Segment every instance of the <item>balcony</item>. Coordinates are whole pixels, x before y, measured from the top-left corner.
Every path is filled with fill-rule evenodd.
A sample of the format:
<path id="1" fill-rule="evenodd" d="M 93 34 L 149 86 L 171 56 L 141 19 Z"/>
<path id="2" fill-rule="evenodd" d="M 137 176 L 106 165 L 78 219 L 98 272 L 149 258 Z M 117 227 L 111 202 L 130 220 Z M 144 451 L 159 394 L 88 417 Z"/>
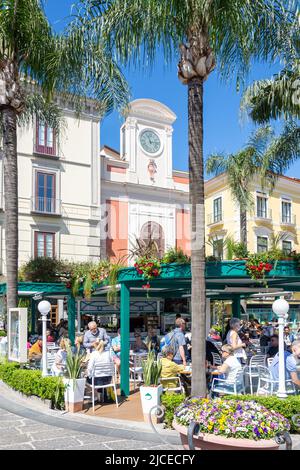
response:
<path id="1" fill-rule="evenodd" d="M 40 145 L 39 146 L 36 142 L 34 145 L 34 153 L 43 156 L 47 156 L 55 158 L 59 158 L 58 154 L 57 153 L 57 146 L 55 145 L 52 147 Z"/>
<path id="2" fill-rule="evenodd" d="M 43 214 L 49 216 L 61 216 L 61 200 L 52 198 L 34 197 L 31 200 L 31 212 L 34 213 L 39 214 Z"/>
<path id="3" fill-rule="evenodd" d="M 258 221 L 263 221 L 268 223 L 272 223 L 272 210 L 268 209 L 270 210 L 266 210 L 260 211 L 262 210 L 257 210 L 255 217 L 255 220 Z"/>
<path id="4" fill-rule="evenodd" d="M 281 215 L 281 217 L 280 224 L 286 226 L 296 226 L 296 215 L 294 214 L 284 214 L 286 215 Z"/>
<path id="5" fill-rule="evenodd" d="M 207 215 L 207 226 L 209 226 L 220 225 L 224 223 L 224 214 L 219 212 L 218 213 L 214 213 L 210 214 Z"/>

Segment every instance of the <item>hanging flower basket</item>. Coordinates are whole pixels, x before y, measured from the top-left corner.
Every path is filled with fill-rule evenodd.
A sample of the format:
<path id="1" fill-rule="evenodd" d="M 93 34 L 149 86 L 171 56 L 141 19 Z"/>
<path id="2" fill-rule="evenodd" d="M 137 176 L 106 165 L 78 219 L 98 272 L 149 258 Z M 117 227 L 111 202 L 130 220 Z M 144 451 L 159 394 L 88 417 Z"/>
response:
<path id="1" fill-rule="evenodd" d="M 154 258 L 141 257 L 135 262 L 134 266 L 139 275 L 141 275 L 145 280 L 149 281 L 154 279 L 160 276 L 161 272 L 161 265 L 159 260 Z"/>
<path id="2" fill-rule="evenodd" d="M 274 267 L 274 265 L 270 263 L 268 259 L 267 258 L 267 254 L 256 254 L 251 256 L 250 256 L 246 264 L 246 270 L 251 279 L 258 280 L 263 280 L 265 284 L 266 285 L 267 285 L 266 280 L 266 275 L 270 273 Z"/>

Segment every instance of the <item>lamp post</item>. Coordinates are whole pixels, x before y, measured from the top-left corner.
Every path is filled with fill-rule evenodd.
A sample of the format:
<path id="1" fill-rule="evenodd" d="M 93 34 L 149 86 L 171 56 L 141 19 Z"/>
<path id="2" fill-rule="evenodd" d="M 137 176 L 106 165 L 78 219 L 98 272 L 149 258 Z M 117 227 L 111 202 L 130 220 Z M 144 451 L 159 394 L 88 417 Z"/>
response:
<path id="1" fill-rule="evenodd" d="M 41 314 L 42 318 L 42 335 L 43 339 L 42 356 L 42 376 L 44 377 L 48 375 L 47 364 L 47 333 L 46 335 L 47 329 L 47 316 L 51 309 L 51 304 L 47 301 L 43 300 L 45 301 L 41 301 L 38 305 L 38 309 Z"/>
<path id="2" fill-rule="evenodd" d="M 287 396 L 285 385 L 285 369 L 284 346 L 284 328 L 285 322 L 288 317 L 289 305 L 285 299 L 281 298 L 274 302 L 272 306 L 273 312 L 277 315 L 278 319 L 279 333 L 279 385 L 277 395 L 280 398 L 286 398 Z"/>

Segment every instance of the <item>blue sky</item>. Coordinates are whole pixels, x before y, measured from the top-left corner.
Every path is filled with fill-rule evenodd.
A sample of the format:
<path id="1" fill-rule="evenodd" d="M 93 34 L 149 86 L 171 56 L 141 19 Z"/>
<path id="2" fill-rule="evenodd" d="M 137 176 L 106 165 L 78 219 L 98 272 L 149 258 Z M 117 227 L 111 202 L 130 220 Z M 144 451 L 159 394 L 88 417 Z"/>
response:
<path id="1" fill-rule="evenodd" d="M 254 127 L 246 116 L 242 117 L 240 113 L 240 100 L 241 96 L 236 90 L 235 83 L 228 84 L 222 83 L 217 73 L 213 72 L 205 84 L 204 129 L 204 157 L 215 151 L 227 153 L 236 151 L 244 146 Z M 125 71 L 125 75 L 130 85 L 133 99 L 144 98 L 151 98 L 162 102 L 171 108 L 178 117 L 174 125 L 173 144 L 173 168 L 186 170 L 188 163 L 187 112 L 187 88 L 181 84 L 177 78 L 177 67 L 176 63 L 166 66 L 161 55 L 158 55 L 155 66 L 152 71 L 146 70 L 142 71 L 136 70 Z M 77 0 L 46 0 L 46 12 L 51 23 L 58 30 L 62 29 L 70 12 L 72 4 Z M 101 146 L 106 144 L 119 150 L 119 131 L 122 120 L 116 111 L 104 119 L 101 128 Z M 270 66 L 263 64 L 253 65 L 250 75 L 247 79 L 248 84 L 260 78 L 267 78 L 279 70 L 278 65 Z M 300 160 L 289 170 L 288 175 L 300 178 Z"/>

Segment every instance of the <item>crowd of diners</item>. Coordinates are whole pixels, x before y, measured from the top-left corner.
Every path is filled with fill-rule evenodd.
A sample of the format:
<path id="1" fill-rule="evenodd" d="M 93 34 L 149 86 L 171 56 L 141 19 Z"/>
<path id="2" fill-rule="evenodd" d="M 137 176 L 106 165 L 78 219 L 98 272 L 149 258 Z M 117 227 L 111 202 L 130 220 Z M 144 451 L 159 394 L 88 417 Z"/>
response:
<path id="1" fill-rule="evenodd" d="M 228 322 L 223 337 L 215 328 L 211 328 L 206 339 L 206 367 L 208 382 L 216 375 L 226 377 L 234 370 L 239 370 L 246 364 L 248 355 L 255 354 L 256 345 L 265 348 L 265 356 L 273 358 L 272 364 L 270 369 L 274 380 L 278 380 L 278 325 L 275 321 L 262 325 L 255 319 L 247 322 L 236 318 L 231 318 Z M 66 364 L 67 351 L 70 347 L 72 352 L 81 354 L 86 368 L 86 373 L 89 381 L 94 365 L 114 363 L 117 375 L 120 373 L 121 355 L 121 337 L 119 328 L 116 336 L 111 339 L 107 332 L 94 321 L 89 322 L 85 332 L 76 336 L 75 343 L 72 349 L 68 337 L 68 326 L 66 321 L 61 321 L 59 325 L 54 329 L 47 330 L 47 343 L 56 342 L 59 346 L 52 368 L 52 375 L 62 375 Z M 166 335 L 162 337 L 157 334 L 156 330 L 150 327 L 144 340 L 139 329 L 134 332 L 134 342 L 131 346 L 131 353 L 146 353 L 153 350 L 162 362 L 162 371 L 161 378 L 166 379 L 179 375 L 186 391 L 189 394 L 190 376 L 187 371 L 192 359 L 192 341 L 191 332 L 187 330 L 187 321 L 177 313 L 174 328 Z M 288 325 L 284 329 L 286 376 L 300 389 L 300 383 L 297 370 L 300 359 L 300 336 L 292 334 Z M 38 337 L 34 344 L 28 343 L 29 359 L 37 360 L 42 357 L 43 344 L 42 337 Z M 99 375 L 95 380 L 96 385 L 106 384 L 110 377 Z M 215 366 L 212 353 L 219 354 L 222 364 Z M 171 387 L 175 384 L 171 381 L 164 380 L 164 386 Z"/>

